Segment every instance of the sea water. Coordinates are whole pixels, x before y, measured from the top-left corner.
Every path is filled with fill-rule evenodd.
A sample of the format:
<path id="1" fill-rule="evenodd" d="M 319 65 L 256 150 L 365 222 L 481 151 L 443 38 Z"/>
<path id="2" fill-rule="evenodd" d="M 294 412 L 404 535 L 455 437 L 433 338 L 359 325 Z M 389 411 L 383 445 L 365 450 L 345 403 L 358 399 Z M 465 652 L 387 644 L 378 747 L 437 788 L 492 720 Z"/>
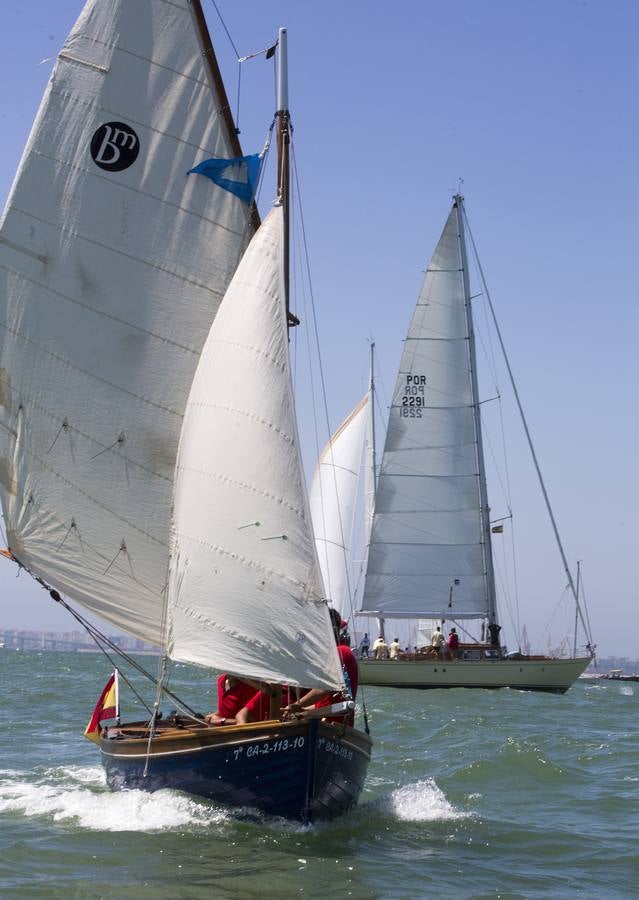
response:
<path id="1" fill-rule="evenodd" d="M 94 746 L 81 735 L 110 669 L 102 654 L 0 651 L 0 893 L 1 897 L 108 898 L 286 898 L 290 897 L 423 898 L 610 898 L 639 896 L 639 753 L 637 707 L 639 684 L 580 680 L 565 696 L 510 691 L 364 689 L 375 746 L 360 807 L 335 822 L 310 827 L 246 815 L 174 791 L 110 793 Z M 174 669 L 172 688 L 203 712 L 215 707 L 215 678 L 201 670 L 182 665 Z M 140 709 L 130 704 L 126 714 L 140 718 Z"/>

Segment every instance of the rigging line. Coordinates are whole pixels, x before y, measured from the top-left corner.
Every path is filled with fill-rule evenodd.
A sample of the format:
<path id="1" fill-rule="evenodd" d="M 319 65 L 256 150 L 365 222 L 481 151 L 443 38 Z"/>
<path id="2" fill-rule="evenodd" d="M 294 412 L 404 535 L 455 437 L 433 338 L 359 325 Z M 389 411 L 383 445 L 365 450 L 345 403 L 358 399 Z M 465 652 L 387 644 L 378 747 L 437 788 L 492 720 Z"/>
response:
<path id="1" fill-rule="evenodd" d="M 49 589 L 49 594 L 54 601 L 60 603 L 76 620 L 87 632 L 94 641 L 96 645 L 108 660 L 115 670 L 117 666 L 114 658 L 109 654 L 105 648 L 106 645 L 110 649 L 117 649 L 115 645 L 107 638 L 100 633 L 98 629 L 93 626 L 64 601 L 57 591 Z M 135 688 L 127 677 L 125 673 L 119 670 L 123 679 L 143 707 L 150 713 L 150 708 L 142 697 Z M 130 663 L 134 662 L 123 652 L 119 652 L 120 657 Z M 47 589 L 43 582 L 41 585 Z"/>
<path id="2" fill-rule="evenodd" d="M 335 469 L 334 450 L 332 442 L 332 432 L 328 410 L 327 394 L 323 370 L 318 327 L 310 267 L 310 262 L 303 216 L 296 158 L 292 140 L 291 145 L 297 193 L 298 208 L 300 213 L 301 233 L 301 240 L 305 257 L 309 288 L 309 295 L 317 355 L 322 398 L 324 407 L 325 423 L 328 435 L 328 444 L 333 472 L 333 484 L 336 496 L 338 496 L 337 479 Z M 341 545 L 344 553 L 347 590 L 351 619 L 355 619 L 352 600 L 352 589 L 349 568 L 345 549 L 346 545 L 341 510 L 338 502 L 337 507 L 340 531 Z M 321 489 L 321 476 L 320 478 L 320 493 L 323 518 L 325 506 Z M 310 335 L 307 330 L 308 339 L 310 344 Z M 313 406 L 315 412 L 315 401 L 313 397 Z"/>
<path id="3" fill-rule="evenodd" d="M 495 567 L 499 581 L 502 593 L 503 603 L 507 611 L 511 626 L 515 634 L 519 650 L 521 652 L 518 616 L 513 614 L 512 604 L 509 602 L 508 581 L 508 567 L 506 561 L 506 550 L 504 546 L 504 542 L 500 541 L 502 556 L 501 565 L 503 565 L 503 572 L 500 565 L 495 564 Z M 493 542 L 493 559 L 495 563 L 495 542 Z"/>
<path id="4" fill-rule="evenodd" d="M 497 394 L 501 445 L 501 455 L 504 472 L 504 480 L 502 476 L 501 469 L 497 462 L 497 455 L 490 440 L 490 436 L 485 433 L 495 467 L 495 471 L 507 504 L 511 519 L 513 518 L 512 503 L 512 492 L 504 416 L 504 406 L 499 383 L 497 361 L 490 322 L 488 305 L 490 301 L 490 297 L 486 300 L 485 290 L 476 295 L 484 298 L 481 306 L 485 320 L 485 339 L 483 330 L 479 331 L 480 341 Z M 512 568 L 513 574 L 513 588 L 518 640 L 520 643 L 520 610 L 514 526 L 511 530 Z M 472 260 L 475 273 L 482 281 L 483 275 L 480 267 L 475 245 L 472 243 L 473 251 Z M 472 235 L 468 226 L 469 233 L 472 241 Z M 509 614 L 512 619 L 512 613 L 509 608 Z"/>
<path id="5" fill-rule="evenodd" d="M 320 505 L 323 530 L 326 535 L 326 517 L 327 499 L 324 495 L 324 480 L 321 474 L 323 445 L 322 447 L 319 431 L 319 416 L 316 403 L 316 392 L 310 329 L 305 329 L 309 367 L 309 373 L 311 392 L 311 402 L 312 406 L 317 474 L 320 496 Z M 307 273 L 309 285 L 310 304 L 306 289 L 306 281 L 301 273 L 299 281 L 303 295 L 303 305 L 306 318 L 310 318 L 309 313 L 309 304 L 311 315 L 313 311 L 312 290 L 310 283 L 310 268 L 307 262 Z M 333 578 L 330 563 L 330 555 L 324 546 L 324 561 L 326 565 L 328 583 L 324 587 L 328 600 L 333 603 L 331 587 Z M 296 229 L 296 239 L 304 244 L 303 229 Z M 332 436 L 329 429 L 328 445 L 331 453 L 331 460 L 333 455 Z M 296 197 L 301 219 L 301 204 L 298 190 L 296 190 Z M 342 534 L 342 549 L 345 555 L 345 548 Z M 298 251 L 301 258 L 303 248 L 301 246 Z M 347 589 L 350 590 L 347 570 Z M 295 159 L 293 158 L 294 167 L 297 176 Z M 321 376 L 321 359 L 319 364 Z M 298 187 L 297 177 L 295 186 Z M 341 526 L 341 510 L 340 515 L 340 526 Z M 340 527 L 340 533 L 344 530 Z"/>
<path id="6" fill-rule="evenodd" d="M 567 592 L 571 589 L 569 584 L 564 589 L 554 609 L 551 613 L 541 633 L 539 641 L 540 646 L 545 635 L 548 634 L 548 638 L 550 638 L 550 626 L 563 602 Z"/>
<path id="7" fill-rule="evenodd" d="M 149 732 L 143 777 L 147 777 L 150 757 L 152 740 L 155 734 L 156 723 L 159 715 L 163 689 L 167 678 L 168 656 L 168 629 L 167 625 L 168 617 L 168 586 L 170 575 L 170 564 L 171 560 L 170 554 L 166 564 L 164 588 L 162 592 L 163 596 L 160 624 L 160 633 L 162 637 L 162 643 L 161 652 L 158 660 L 156 690 L 155 701 L 149 724 Z M 173 520 L 173 511 L 171 517 Z"/>
<path id="8" fill-rule="evenodd" d="M 219 18 L 221 24 L 224 30 L 236 56 L 239 60 L 240 53 L 234 42 L 223 18 L 215 0 L 210 0 Z"/>
<path id="9" fill-rule="evenodd" d="M 330 441 L 331 433 L 326 390 L 319 338 L 319 334 L 311 273 L 310 260 L 304 220 L 295 149 L 291 135 L 290 143 L 297 203 L 300 217 L 301 242 L 304 250 L 304 256 L 307 275 L 314 333 L 317 351 L 323 403 L 327 429 Z M 353 598 L 350 580 L 349 566 L 346 566 L 346 579 L 351 621 L 354 622 L 355 616 L 353 606 Z M 366 734 L 370 734 L 366 707 L 365 694 L 362 684 L 361 689 L 363 715 L 365 724 Z M 342 546 L 344 546 L 343 530 L 340 510 L 340 530 L 342 538 Z"/>
<path id="10" fill-rule="evenodd" d="M 36 582 L 48 592 L 52 599 L 63 607 L 87 632 L 106 655 L 106 651 L 100 646 L 101 642 L 142 675 L 152 682 L 156 681 L 154 676 L 132 657 L 119 647 L 96 626 L 86 619 L 64 600 L 58 591 L 54 589 L 22 563 L 17 558 L 13 557 L 20 570 L 24 569 Z M 180 704 L 184 708 L 189 709 L 190 713 L 197 718 L 197 714 L 174 694 L 165 688 L 163 692 L 175 702 Z M 146 703 L 138 696 L 142 705 L 150 711 Z M 132 687 L 133 692 L 138 695 Z"/>
<path id="11" fill-rule="evenodd" d="M 240 109 L 241 87 L 241 74 L 242 68 L 240 58 L 240 53 L 235 43 L 232 38 L 215 0 L 210 0 L 215 10 L 232 48 L 234 52 L 238 67 L 235 126 L 235 133 L 237 136 L 240 132 Z"/>
<path id="12" fill-rule="evenodd" d="M 515 519 L 511 514 L 510 526 L 509 530 L 510 534 L 510 546 L 512 561 L 513 583 L 513 588 L 515 599 L 516 613 L 518 629 L 518 635 L 521 633 L 521 624 L 520 615 L 518 566 L 517 559 L 515 533 Z M 521 640 L 518 636 L 518 643 Z"/>
<path id="13" fill-rule="evenodd" d="M 486 433 L 486 429 L 484 427 L 484 435 L 495 469 L 495 474 L 500 486 L 506 501 L 509 516 L 512 517 L 512 509 L 510 505 L 510 500 L 504 482 L 501 477 L 501 473 L 499 468 L 497 456 L 490 439 L 490 435 Z"/>
<path id="14" fill-rule="evenodd" d="M 506 350 L 481 264 L 472 232 L 463 206 L 462 211 L 475 256 L 483 287 L 500 347 L 525 433 L 554 534 L 572 595 L 584 628 L 585 622 L 570 569 L 567 560 L 550 501 L 541 472 L 530 433 Z"/>
<path id="15" fill-rule="evenodd" d="M 588 629 L 586 633 L 586 637 L 589 643 L 592 644 L 592 634 L 588 610 L 586 600 L 584 583 L 583 578 L 583 574 L 580 569 L 580 580 L 582 603 L 585 613 Z"/>

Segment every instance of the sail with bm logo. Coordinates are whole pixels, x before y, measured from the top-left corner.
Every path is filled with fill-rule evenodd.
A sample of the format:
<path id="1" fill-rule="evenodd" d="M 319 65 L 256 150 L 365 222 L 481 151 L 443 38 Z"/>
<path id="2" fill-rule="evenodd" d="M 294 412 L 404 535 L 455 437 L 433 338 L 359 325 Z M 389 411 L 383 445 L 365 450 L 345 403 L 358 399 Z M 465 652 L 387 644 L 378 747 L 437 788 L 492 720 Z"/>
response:
<path id="1" fill-rule="evenodd" d="M 120 122 L 109 122 L 100 126 L 94 133 L 91 141 L 90 150 L 93 161 L 103 170 L 118 172 L 130 167 L 136 161 L 140 147 L 140 142 L 137 134 L 130 126 Z"/>

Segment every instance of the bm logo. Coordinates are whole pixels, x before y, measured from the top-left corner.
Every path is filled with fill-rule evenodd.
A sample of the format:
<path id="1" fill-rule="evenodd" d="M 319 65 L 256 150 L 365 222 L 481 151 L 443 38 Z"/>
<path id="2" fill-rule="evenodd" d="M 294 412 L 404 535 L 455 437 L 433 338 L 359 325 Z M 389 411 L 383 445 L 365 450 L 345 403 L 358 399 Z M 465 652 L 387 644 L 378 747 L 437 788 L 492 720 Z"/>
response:
<path id="1" fill-rule="evenodd" d="M 102 125 L 95 131 L 91 141 L 90 150 L 92 158 L 97 165 L 104 170 L 114 172 L 122 171 L 132 165 L 138 156 L 140 144 L 137 134 L 129 125 L 119 122 L 110 122 Z"/>

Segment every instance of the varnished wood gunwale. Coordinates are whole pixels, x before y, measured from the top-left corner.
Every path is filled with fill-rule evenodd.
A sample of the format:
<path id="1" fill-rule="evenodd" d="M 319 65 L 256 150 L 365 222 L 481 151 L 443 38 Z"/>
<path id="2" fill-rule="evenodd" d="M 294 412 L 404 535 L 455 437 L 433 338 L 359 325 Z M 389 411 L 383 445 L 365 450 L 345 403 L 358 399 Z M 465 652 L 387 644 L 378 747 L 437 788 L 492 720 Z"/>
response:
<path id="1" fill-rule="evenodd" d="M 109 728 L 99 742 L 103 755 L 133 757 L 188 753 L 218 747 L 222 748 L 256 741 L 279 740 L 305 735 L 309 727 L 308 719 L 285 721 L 276 720 L 242 725 L 173 727 L 161 723 L 149 746 L 148 722 L 125 723 L 121 726 Z M 371 738 L 354 728 L 326 722 L 320 722 L 320 732 L 323 736 L 346 743 L 369 758 L 372 744 Z"/>

